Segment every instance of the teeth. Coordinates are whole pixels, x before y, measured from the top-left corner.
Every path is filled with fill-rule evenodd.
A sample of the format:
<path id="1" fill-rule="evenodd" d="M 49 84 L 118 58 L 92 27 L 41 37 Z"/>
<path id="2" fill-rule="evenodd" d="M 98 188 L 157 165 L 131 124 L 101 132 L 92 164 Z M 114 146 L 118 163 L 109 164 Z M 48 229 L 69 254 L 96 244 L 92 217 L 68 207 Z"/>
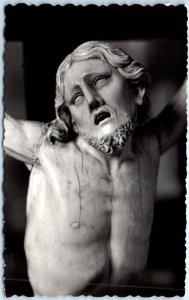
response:
<path id="1" fill-rule="evenodd" d="M 102 112 L 98 114 L 95 118 L 95 124 L 97 125 L 102 121 L 105 119 L 110 117 L 110 113 L 108 112 Z"/>

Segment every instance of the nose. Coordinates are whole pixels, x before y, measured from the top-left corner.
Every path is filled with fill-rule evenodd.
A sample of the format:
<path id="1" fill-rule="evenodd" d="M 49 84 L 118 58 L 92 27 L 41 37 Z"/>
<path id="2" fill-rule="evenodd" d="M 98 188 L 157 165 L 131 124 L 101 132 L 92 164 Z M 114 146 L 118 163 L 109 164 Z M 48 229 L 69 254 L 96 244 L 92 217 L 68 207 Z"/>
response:
<path id="1" fill-rule="evenodd" d="M 89 103 L 89 107 L 90 111 L 91 112 L 104 104 L 104 102 L 102 98 L 98 96 L 94 95 L 93 100 Z"/>
<path id="2" fill-rule="evenodd" d="M 96 91 L 91 88 L 91 87 L 86 84 L 84 84 L 82 88 L 83 88 L 83 92 L 88 103 L 90 111 L 91 112 L 95 109 L 96 109 L 104 104 L 104 102 L 102 98 L 98 95 Z"/>

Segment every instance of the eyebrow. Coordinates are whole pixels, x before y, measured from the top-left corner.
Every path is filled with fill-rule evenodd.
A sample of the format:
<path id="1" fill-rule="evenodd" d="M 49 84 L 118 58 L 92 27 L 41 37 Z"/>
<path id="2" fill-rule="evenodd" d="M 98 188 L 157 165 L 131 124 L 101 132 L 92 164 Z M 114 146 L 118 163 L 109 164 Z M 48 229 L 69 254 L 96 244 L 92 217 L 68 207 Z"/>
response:
<path id="1" fill-rule="evenodd" d="M 71 103 L 73 97 L 77 92 L 77 88 L 78 90 L 81 89 L 79 84 L 77 84 L 73 86 L 70 92 L 70 96 L 66 97 L 66 89 L 65 90 L 64 96 L 65 95 L 64 97 L 66 102 Z"/>
<path id="2" fill-rule="evenodd" d="M 82 79 L 84 82 L 89 78 L 91 77 L 95 77 L 96 75 L 100 75 L 101 73 L 101 75 L 105 74 L 103 75 L 107 74 L 111 75 L 112 73 L 111 69 L 105 69 L 107 70 L 95 71 L 90 72 L 92 71 L 90 71 L 85 74 Z M 76 88 L 80 87 L 79 83 L 78 83 L 74 85 L 73 86 L 71 90 L 72 91 Z"/>
<path id="3" fill-rule="evenodd" d="M 107 74 L 111 75 L 112 73 L 112 71 L 110 67 L 106 68 L 106 70 L 94 71 L 90 71 L 85 74 L 84 75 L 82 79 L 85 83 L 85 80 L 87 80 L 87 78 L 94 77 L 97 75 L 103 74 Z M 73 85 L 70 90 L 70 95 L 71 95 L 67 101 L 70 103 L 74 94 L 75 94 L 74 90 L 81 89 L 80 85 L 81 84 L 77 83 Z"/>

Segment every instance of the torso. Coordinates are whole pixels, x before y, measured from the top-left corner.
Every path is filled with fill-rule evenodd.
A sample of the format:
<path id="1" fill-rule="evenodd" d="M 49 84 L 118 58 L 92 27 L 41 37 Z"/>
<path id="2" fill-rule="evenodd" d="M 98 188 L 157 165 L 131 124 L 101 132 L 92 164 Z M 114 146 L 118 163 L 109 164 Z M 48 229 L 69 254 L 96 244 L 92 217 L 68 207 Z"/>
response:
<path id="1" fill-rule="evenodd" d="M 107 170 L 106 166 L 87 152 L 83 151 L 74 143 L 50 145 L 45 138 L 38 156 L 39 163 L 34 166 L 31 173 L 27 207 L 27 224 L 25 244 L 29 276 L 35 294 L 52 296 L 59 295 L 78 295 L 87 294 L 98 295 L 103 291 L 106 295 L 112 284 L 127 284 L 136 280 L 146 265 L 153 214 L 153 205 L 155 196 L 157 173 L 159 161 L 158 144 L 154 137 L 145 137 L 135 145 L 133 159 L 123 162 L 119 168 L 113 172 Z"/>

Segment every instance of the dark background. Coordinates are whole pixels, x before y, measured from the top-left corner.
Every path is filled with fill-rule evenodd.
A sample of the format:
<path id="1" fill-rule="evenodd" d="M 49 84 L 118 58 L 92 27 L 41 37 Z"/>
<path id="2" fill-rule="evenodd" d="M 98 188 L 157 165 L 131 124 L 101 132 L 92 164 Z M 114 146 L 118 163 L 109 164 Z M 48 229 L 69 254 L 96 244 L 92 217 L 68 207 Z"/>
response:
<path id="1" fill-rule="evenodd" d="M 4 32 L 5 40 L 5 90 L 4 101 L 6 111 L 15 117 L 46 122 L 54 119 L 55 75 L 58 66 L 65 56 L 81 43 L 90 40 L 101 40 L 111 42 L 127 50 L 132 57 L 142 63 L 150 72 L 152 79 L 152 85 L 148 92 L 152 103 L 151 110 L 152 117 L 158 114 L 181 85 L 186 75 L 186 61 L 187 57 L 186 36 L 187 11 L 184 5 L 172 6 L 157 5 L 153 7 L 149 6 L 144 7 L 139 5 L 127 6 L 111 5 L 107 7 L 90 5 L 85 7 L 72 5 L 60 6 L 41 5 L 37 7 L 21 4 L 16 6 L 6 5 L 5 10 L 6 23 Z M 185 261 L 185 185 L 186 165 L 185 134 L 177 146 L 172 147 L 161 159 L 158 180 L 154 221 L 148 262 L 141 285 L 125 288 L 121 292 L 118 288 L 119 295 L 140 295 L 144 296 L 159 295 L 169 296 L 184 295 Z M 23 244 L 26 218 L 25 214 L 26 200 L 29 172 L 23 164 L 6 156 L 5 163 L 4 193 L 5 197 L 4 208 L 5 224 L 4 228 L 5 246 L 4 257 L 6 265 L 5 270 L 5 288 L 7 296 L 15 295 L 33 295 L 28 280 Z"/>

